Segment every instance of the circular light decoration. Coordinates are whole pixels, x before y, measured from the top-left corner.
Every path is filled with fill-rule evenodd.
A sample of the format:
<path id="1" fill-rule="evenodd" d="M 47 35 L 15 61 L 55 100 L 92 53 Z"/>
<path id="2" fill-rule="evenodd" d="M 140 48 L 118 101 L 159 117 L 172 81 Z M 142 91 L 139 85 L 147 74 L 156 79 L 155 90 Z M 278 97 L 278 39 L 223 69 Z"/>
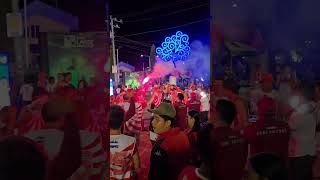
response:
<path id="1" fill-rule="evenodd" d="M 170 37 L 166 37 L 164 42 L 161 45 L 161 47 L 158 47 L 156 50 L 157 55 L 165 62 L 172 61 L 174 65 L 175 68 L 176 66 L 175 62 L 180 61 L 186 61 L 190 54 L 189 37 L 187 34 L 183 34 L 181 31 L 177 31 L 175 35 L 173 35 Z"/>

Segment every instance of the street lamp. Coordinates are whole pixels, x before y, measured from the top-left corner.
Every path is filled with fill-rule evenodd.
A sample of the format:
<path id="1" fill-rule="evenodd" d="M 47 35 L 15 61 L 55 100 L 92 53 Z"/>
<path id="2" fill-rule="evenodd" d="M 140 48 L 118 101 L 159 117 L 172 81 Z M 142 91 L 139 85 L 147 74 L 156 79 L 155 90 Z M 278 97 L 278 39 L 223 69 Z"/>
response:
<path id="1" fill-rule="evenodd" d="M 151 69 L 151 60 L 149 55 L 145 55 L 141 54 L 140 56 L 141 58 L 145 57 L 148 58 L 149 65 L 150 71 Z"/>

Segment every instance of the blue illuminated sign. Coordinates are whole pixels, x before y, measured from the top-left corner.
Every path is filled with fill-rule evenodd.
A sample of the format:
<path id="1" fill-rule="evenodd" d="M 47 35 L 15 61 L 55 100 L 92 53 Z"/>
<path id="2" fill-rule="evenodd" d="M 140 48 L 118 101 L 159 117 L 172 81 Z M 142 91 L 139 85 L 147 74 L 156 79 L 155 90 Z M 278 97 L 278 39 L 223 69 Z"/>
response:
<path id="1" fill-rule="evenodd" d="M 181 32 L 182 31 L 178 31 L 175 35 L 173 35 L 170 37 L 166 37 L 164 42 L 161 45 L 161 47 L 158 47 L 156 50 L 157 55 L 164 61 L 169 62 L 167 61 L 171 61 L 173 62 L 175 67 L 176 67 L 175 61 L 186 61 L 190 54 L 189 37 L 188 35 Z"/>

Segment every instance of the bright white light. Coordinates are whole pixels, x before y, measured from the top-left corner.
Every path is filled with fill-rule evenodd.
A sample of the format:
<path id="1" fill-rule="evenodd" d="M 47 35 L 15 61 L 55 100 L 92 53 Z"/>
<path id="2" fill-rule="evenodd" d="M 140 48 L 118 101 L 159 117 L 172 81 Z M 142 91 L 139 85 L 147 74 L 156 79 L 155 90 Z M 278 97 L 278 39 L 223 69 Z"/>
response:
<path id="1" fill-rule="evenodd" d="M 147 83 L 150 79 L 150 77 L 145 77 L 147 78 L 144 78 L 142 85 L 143 83 L 143 85 Z"/>
<path id="2" fill-rule="evenodd" d="M 115 95 L 113 93 L 113 82 L 111 78 L 110 81 L 110 96 L 111 96 Z"/>
<path id="3" fill-rule="evenodd" d="M 201 97 L 205 98 L 206 97 L 206 93 L 202 91 L 201 94 L 200 92 Z"/>
<path id="4" fill-rule="evenodd" d="M 201 81 L 204 82 L 204 80 L 201 76 Z"/>
<path id="5" fill-rule="evenodd" d="M 140 57 L 144 57 L 144 55 L 140 55 Z"/>

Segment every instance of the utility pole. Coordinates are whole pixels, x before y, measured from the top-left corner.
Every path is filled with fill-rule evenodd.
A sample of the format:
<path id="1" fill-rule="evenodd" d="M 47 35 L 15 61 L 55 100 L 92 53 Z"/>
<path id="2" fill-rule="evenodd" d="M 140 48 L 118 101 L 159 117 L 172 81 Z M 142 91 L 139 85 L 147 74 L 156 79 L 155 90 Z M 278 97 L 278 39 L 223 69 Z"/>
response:
<path id="1" fill-rule="evenodd" d="M 25 42 L 25 54 L 26 68 L 29 69 L 29 64 L 30 66 L 29 59 L 29 50 L 28 35 L 28 30 L 27 15 L 27 0 L 24 0 L 24 26 Z"/>
<path id="2" fill-rule="evenodd" d="M 116 61 L 118 65 L 119 62 L 119 48 L 116 49 L 117 53 L 117 58 Z"/>
<path id="3" fill-rule="evenodd" d="M 118 78 L 117 62 L 115 51 L 116 51 L 115 48 L 115 33 L 114 28 L 116 28 L 120 29 L 119 25 L 114 23 L 121 23 L 122 25 L 123 21 L 121 20 L 117 20 L 117 18 L 113 18 L 111 14 L 110 17 L 111 23 L 110 21 L 111 29 L 111 34 L 110 34 L 112 41 L 112 49 L 114 65 L 116 68 L 115 79 L 115 83 L 117 87 L 119 82 L 118 83 L 119 76 Z"/>

